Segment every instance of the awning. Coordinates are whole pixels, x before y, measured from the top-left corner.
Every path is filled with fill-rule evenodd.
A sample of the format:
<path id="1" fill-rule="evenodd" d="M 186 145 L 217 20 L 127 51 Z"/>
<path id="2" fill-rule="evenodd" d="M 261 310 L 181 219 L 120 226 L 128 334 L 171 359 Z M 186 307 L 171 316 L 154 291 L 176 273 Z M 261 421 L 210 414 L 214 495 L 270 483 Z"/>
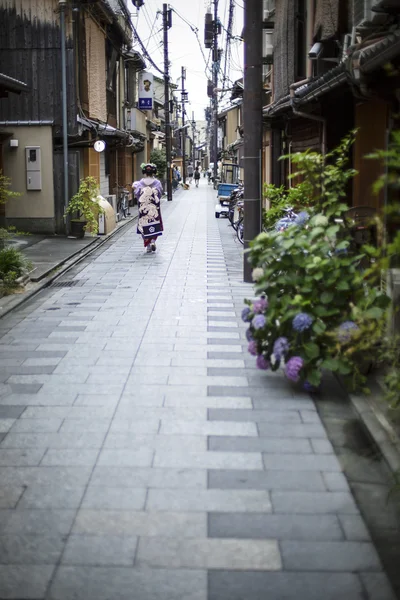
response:
<path id="1" fill-rule="evenodd" d="M 348 77 L 345 63 L 342 63 L 330 70 L 322 76 L 296 89 L 294 95 L 294 104 L 303 104 L 314 99 L 318 98 L 345 83 L 348 81 Z"/>
<path id="2" fill-rule="evenodd" d="M 82 124 L 85 128 L 91 131 L 95 131 L 99 137 L 112 137 L 121 139 L 125 139 L 128 143 L 129 138 L 133 138 L 135 143 L 141 141 L 135 138 L 127 131 L 112 127 L 109 124 L 101 123 L 85 117 L 77 116 L 78 122 Z"/>
<path id="3" fill-rule="evenodd" d="M 27 84 L 21 81 L 4 74 L 0 72 L 0 97 L 7 97 L 8 92 L 11 92 L 19 94 L 24 91 L 28 91 L 29 88 Z"/>
<path id="4" fill-rule="evenodd" d="M 354 51 L 350 58 L 351 68 L 354 76 L 357 80 L 357 68 L 362 74 L 367 75 L 381 68 L 386 64 L 395 59 L 400 59 L 400 28 L 366 47 Z"/>

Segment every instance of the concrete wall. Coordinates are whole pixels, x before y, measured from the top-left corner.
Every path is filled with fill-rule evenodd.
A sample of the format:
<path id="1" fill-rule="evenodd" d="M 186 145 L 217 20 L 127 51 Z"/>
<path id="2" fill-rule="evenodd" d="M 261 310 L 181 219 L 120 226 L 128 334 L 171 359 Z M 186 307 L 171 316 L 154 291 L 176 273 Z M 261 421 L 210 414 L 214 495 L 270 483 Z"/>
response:
<path id="1" fill-rule="evenodd" d="M 4 143 L 3 161 L 4 173 L 12 179 L 12 190 L 21 193 L 21 196 L 12 199 L 6 206 L 6 216 L 8 224 L 20 226 L 21 230 L 50 232 L 54 231 L 54 219 L 55 215 L 54 202 L 53 157 L 52 128 L 43 126 L 21 127 L 6 127 L 2 129 L 12 133 L 12 138 L 18 140 L 19 144 L 18 148 L 10 148 L 8 142 Z M 41 150 L 42 189 L 38 191 L 28 191 L 27 186 L 25 152 L 25 146 L 39 146 Z"/>

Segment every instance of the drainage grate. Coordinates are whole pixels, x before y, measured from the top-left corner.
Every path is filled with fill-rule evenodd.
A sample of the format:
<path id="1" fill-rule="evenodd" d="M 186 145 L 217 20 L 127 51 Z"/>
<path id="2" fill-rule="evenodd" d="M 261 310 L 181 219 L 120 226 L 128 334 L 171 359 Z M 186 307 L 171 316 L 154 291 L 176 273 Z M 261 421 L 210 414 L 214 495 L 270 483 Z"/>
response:
<path id="1" fill-rule="evenodd" d="M 71 281 L 64 281 L 56 282 L 51 285 L 51 287 L 59 287 L 57 288 L 71 287 L 78 286 L 76 285 L 82 284 L 82 280 L 75 280 Z"/>

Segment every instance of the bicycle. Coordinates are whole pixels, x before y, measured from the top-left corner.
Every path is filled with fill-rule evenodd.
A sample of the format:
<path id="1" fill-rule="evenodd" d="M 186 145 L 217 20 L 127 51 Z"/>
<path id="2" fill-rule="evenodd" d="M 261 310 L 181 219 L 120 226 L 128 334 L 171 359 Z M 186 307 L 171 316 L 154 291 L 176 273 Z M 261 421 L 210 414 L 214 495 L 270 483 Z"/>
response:
<path id="1" fill-rule="evenodd" d="M 129 209 L 129 190 L 124 187 L 120 186 L 119 187 L 117 183 L 118 194 L 117 209 L 117 220 L 126 219 L 127 216 L 131 216 Z"/>

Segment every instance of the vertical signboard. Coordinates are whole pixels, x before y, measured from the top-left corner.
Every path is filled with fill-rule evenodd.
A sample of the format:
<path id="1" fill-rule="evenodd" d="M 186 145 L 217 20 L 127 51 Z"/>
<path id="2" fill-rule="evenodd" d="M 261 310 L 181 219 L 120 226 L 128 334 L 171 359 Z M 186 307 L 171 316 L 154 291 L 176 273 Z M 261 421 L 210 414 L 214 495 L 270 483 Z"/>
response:
<path id="1" fill-rule="evenodd" d="M 153 75 L 147 72 L 141 72 L 139 75 L 139 109 L 146 110 L 153 110 L 153 96 L 154 92 L 153 87 Z"/>

